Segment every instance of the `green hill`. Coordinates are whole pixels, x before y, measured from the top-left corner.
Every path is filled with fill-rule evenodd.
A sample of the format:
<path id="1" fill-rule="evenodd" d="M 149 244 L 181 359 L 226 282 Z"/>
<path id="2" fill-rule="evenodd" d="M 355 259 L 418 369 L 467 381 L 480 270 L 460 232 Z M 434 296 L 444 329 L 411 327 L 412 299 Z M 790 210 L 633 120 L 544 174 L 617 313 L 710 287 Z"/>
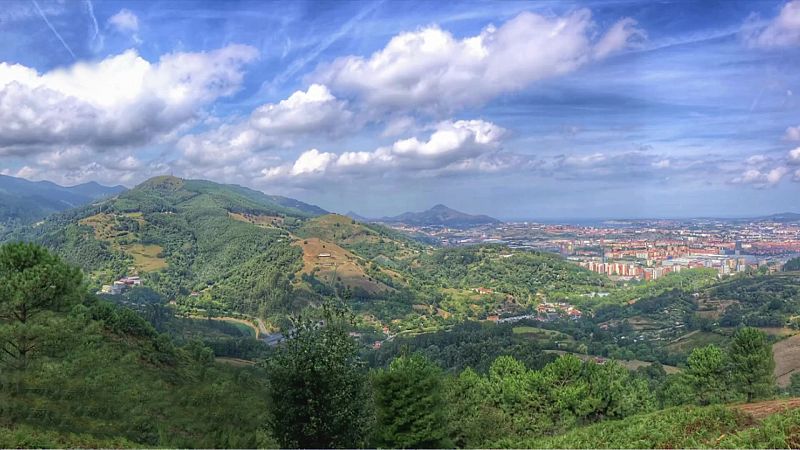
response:
<path id="1" fill-rule="evenodd" d="M 601 448 L 796 448 L 800 442 L 800 436 L 797 431 L 800 426 L 800 403 L 797 398 L 787 401 L 779 400 L 740 406 L 677 407 L 615 421 L 608 421 L 576 429 L 561 435 L 523 441 L 500 441 L 497 446 L 511 448 L 560 448 L 564 449 Z"/>
<path id="2" fill-rule="evenodd" d="M 22 227 L 0 238 L 5 241 L 21 240 L 39 242 L 88 273 L 91 286 L 96 290 L 124 276 L 137 275 L 166 302 L 174 301 L 179 311 L 195 315 L 223 315 L 235 313 L 268 319 L 273 326 L 284 322 L 287 313 L 298 312 L 326 297 L 347 296 L 370 329 L 379 330 L 386 324 L 398 331 L 437 329 L 467 318 L 481 319 L 494 310 L 524 311 L 540 298 L 562 298 L 591 291 L 608 281 L 550 254 L 508 250 L 501 246 L 479 246 L 463 249 L 437 249 L 384 226 L 362 223 L 292 199 L 265 194 L 238 186 L 164 176 L 153 178 L 116 197 L 56 214 L 37 224 Z M 481 286 L 497 292 L 488 299 L 472 292 Z"/>
<path id="3" fill-rule="evenodd" d="M 9 371 L 0 378 L 8 388 L 20 382 L 24 390 L 0 389 L 0 447 L 149 447 L 160 446 L 183 447 L 253 447 L 263 445 L 258 433 L 268 411 L 264 382 L 250 368 L 235 369 L 215 363 L 210 349 L 199 346 L 177 347 L 164 335 L 158 335 L 150 325 L 132 311 L 89 299 L 82 306 L 69 313 L 54 318 L 63 333 L 59 346 L 53 346 L 22 375 Z M 9 376 L 24 376 L 16 381 Z"/>
<path id="4" fill-rule="evenodd" d="M 236 369 L 215 364 L 213 351 L 195 341 L 179 348 L 166 334 L 160 334 L 136 312 L 101 301 L 88 293 L 80 270 L 65 263 L 39 246 L 18 243 L 0 246 L 0 447 L 50 447 L 55 446 L 102 447 L 253 447 L 269 445 L 269 441 L 259 431 L 266 419 L 269 406 L 264 378 L 253 368 Z"/>
<path id="5" fill-rule="evenodd" d="M 25 228 L 8 236 L 7 240 L 32 240 L 44 244 L 66 259 L 90 272 L 94 285 L 108 284 L 122 275 L 140 274 L 146 284 L 169 299 L 186 297 L 192 292 L 203 292 L 205 303 L 249 313 L 272 309 L 284 310 L 292 300 L 291 277 L 300 269 L 301 251 L 291 245 L 290 235 L 285 228 L 312 216 L 317 208 L 298 202 L 287 202 L 244 188 L 196 180 L 183 180 L 172 177 L 158 177 L 147 181 L 113 199 L 59 214 L 38 225 Z M 265 225 L 269 218 L 282 226 Z"/>

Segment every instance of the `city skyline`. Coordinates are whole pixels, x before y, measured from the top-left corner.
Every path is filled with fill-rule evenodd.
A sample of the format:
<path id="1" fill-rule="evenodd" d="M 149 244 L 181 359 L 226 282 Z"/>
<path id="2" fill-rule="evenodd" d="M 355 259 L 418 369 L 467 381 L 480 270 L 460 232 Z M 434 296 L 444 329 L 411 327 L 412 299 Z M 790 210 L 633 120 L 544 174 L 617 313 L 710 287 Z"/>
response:
<path id="1" fill-rule="evenodd" d="M 800 1 L 659 3 L 624 1 L 462 3 L 400 2 L 90 2 L 9 1 L 0 16 L 0 174 L 70 184 L 92 181 L 132 186 L 152 176 L 165 174 L 237 184 L 299 199 L 339 213 L 352 210 L 369 218 L 421 210 L 438 203 L 503 219 L 748 217 L 795 211 L 800 182 L 800 82 L 795 75 L 800 64 Z"/>

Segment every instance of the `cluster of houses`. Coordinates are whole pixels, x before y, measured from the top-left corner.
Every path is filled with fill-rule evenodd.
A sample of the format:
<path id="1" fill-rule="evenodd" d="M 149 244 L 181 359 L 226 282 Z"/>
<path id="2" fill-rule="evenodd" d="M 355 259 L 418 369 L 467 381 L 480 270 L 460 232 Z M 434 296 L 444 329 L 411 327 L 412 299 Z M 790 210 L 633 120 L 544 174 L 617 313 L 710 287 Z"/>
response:
<path id="1" fill-rule="evenodd" d="M 582 312 L 570 304 L 562 302 L 553 303 L 549 302 L 543 302 L 536 306 L 537 313 L 541 316 L 543 316 L 550 320 L 554 320 L 561 316 L 565 315 L 568 317 L 576 320 L 582 317 Z"/>
<path id="2" fill-rule="evenodd" d="M 114 283 L 110 285 L 102 285 L 101 290 L 96 293 L 98 294 L 119 295 L 126 291 L 130 287 L 138 286 L 142 285 L 142 281 L 139 276 L 127 276 L 113 282 Z"/>

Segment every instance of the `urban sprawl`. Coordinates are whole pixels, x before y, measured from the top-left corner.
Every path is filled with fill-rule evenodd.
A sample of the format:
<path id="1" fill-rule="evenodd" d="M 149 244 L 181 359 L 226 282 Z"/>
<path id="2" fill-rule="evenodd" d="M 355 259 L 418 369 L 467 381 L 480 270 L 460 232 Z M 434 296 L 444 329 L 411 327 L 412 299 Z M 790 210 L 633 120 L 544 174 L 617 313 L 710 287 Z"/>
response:
<path id="1" fill-rule="evenodd" d="M 694 268 L 714 268 L 721 276 L 763 267 L 770 271 L 779 270 L 786 260 L 800 254 L 800 225 L 796 223 L 711 219 L 688 220 L 651 220 L 607 221 L 590 224 L 551 224 L 528 222 L 518 222 L 489 225 L 466 229 L 455 229 L 444 227 L 428 227 L 394 226 L 407 232 L 420 233 L 438 239 L 442 244 L 454 246 L 494 243 L 505 244 L 513 248 L 524 248 L 559 253 L 569 260 L 593 272 L 602 273 L 619 280 L 635 279 L 654 280 L 673 272 Z"/>

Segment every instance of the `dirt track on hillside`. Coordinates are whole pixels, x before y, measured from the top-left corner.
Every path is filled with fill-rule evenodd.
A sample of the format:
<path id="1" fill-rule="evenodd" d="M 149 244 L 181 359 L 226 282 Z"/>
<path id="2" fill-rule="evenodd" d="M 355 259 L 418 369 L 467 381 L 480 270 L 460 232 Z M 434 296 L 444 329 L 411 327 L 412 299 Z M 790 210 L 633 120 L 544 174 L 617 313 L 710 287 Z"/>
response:
<path id="1" fill-rule="evenodd" d="M 736 405 L 731 407 L 752 416 L 754 419 L 759 420 L 763 419 L 771 415 L 789 410 L 800 408 L 800 398 L 792 398 L 788 399 L 780 399 L 747 404 Z"/>

